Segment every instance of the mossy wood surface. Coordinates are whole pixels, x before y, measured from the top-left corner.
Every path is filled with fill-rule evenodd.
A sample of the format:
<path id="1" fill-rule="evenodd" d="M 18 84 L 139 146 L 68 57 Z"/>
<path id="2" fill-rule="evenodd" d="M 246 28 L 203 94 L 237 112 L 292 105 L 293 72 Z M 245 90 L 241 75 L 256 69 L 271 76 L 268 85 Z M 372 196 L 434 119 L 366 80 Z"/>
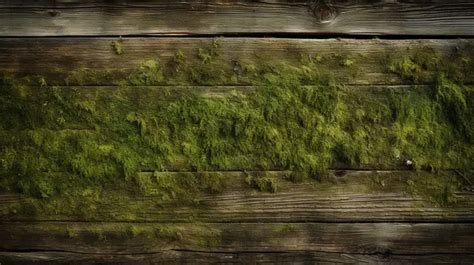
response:
<path id="1" fill-rule="evenodd" d="M 467 183 L 454 174 L 446 173 L 441 176 L 421 172 L 399 171 L 332 171 L 326 180 L 319 181 L 308 179 L 293 182 L 288 173 L 273 171 L 267 175 L 276 184 L 276 191 L 262 190 L 246 181 L 249 175 L 258 177 L 263 172 L 209 172 L 208 175 L 221 175 L 226 179 L 212 190 L 197 193 L 189 189 L 160 190 L 156 183 L 150 181 L 148 186 L 143 186 L 138 191 L 134 188 L 118 189 L 109 188 L 101 192 L 89 193 L 79 199 L 65 195 L 45 201 L 32 200 L 15 194 L 3 194 L 0 198 L 2 206 L 2 218 L 6 221 L 63 221 L 152 222 L 220 222 L 224 223 L 241 222 L 424 222 L 474 222 L 474 194 Z M 177 179 L 193 179 L 197 177 L 197 173 L 166 173 Z M 141 173 L 142 179 L 153 179 L 153 173 Z"/>
<path id="2" fill-rule="evenodd" d="M 143 35 L 181 35 L 204 34 L 312 34 L 405 35 L 428 35 L 470 36 L 474 35 L 474 4 L 468 0 L 422 0 L 400 1 L 364 0 L 322 0 L 238 1 L 173 1 L 169 0 L 153 1 L 146 0 L 134 1 L 46 1 L 20 0 L 22 1 L 0 1 L 0 35 L 7 36 L 79 36 L 90 35 L 94 36 Z"/>
<path id="3" fill-rule="evenodd" d="M 189 84 L 194 85 L 250 85 L 253 78 L 245 75 L 245 70 L 255 70 L 262 65 L 278 66 L 282 63 L 300 67 L 302 60 L 311 59 L 323 72 L 330 73 L 339 82 L 344 84 L 379 85 L 422 84 L 427 82 L 423 78 L 423 72 L 419 73 L 418 79 L 405 78 L 387 69 L 392 58 L 405 59 L 405 67 L 413 67 L 407 57 L 422 49 L 427 49 L 420 55 L 420 64 L 429 63 L 431 68 L 425 72 L 432 72 L 436 66 L 444 66 L 450 62 L 462 68 L 462 57 L 472 58 L 473 41 L 460 39 L 452 40 L 387 40 L 377 39 L 365 40 L 343 39 L 324 39 L 320 40 L 308 39 L 243 38 L 217 38 L 218 48 L 213 48 L 214 38 L 121 38 L 108 38 L 0 38 L 0 72 L 12 74 L 16 76 L 41 76 L 47 79 L 49 85 L 76 85 L 116 85 L 117 81 L 126 78 L 147 60 L 160 61 L 159 67 L 163 69 L 166 78 L 157 80 L 152 84 L 163 85 Z M 189 79 L 189 75 L 182 75 L 186 68 L 197 70 L 203 68 L 201 73 L 210 73 L 214 78 L 199 78 Z M 456 56 L 458 49 L 467 52 L 465 56 L 458 56 L 459 64 L 454 61 L 438 61 L 437 55 Z M 464 83 L 474 83 L 473 69 L 466 69 Z M 124 53 L 117 55 L 112 43 L 119 41 Z M 182 64 L 187 67 L 176 73 L 176 67 Z M 204 60 L 206 67 L 202 67 Z"/>
<path id="4" fill-rule="evenodd" d="M 0 261 L 7 263 L 131 263 L 135 260 L 151 263 L 227 262 L 356 262 L 431 263 L 468 262 L 473 258 L 474 227 L 473 157 L 474 151 L 473 110 L 474 52 L 472 40 L 313 40 L 234 38 L 0 38 L 0 216 Z"/>

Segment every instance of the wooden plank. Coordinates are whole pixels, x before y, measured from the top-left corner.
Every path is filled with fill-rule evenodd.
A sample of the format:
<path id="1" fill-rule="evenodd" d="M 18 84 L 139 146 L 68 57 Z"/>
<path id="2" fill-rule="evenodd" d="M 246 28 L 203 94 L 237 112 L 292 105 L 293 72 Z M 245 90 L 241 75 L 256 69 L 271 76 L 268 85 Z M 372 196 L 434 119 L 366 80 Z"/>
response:
<path id="1" fill-rule="evenodd" d="M 222 38 L 214 41 L 208 38 L 131 38 L 123 39 L 120 44 L 123 49 L 123 54 L 117 55 L 110 44 L 118 38 L 1 38 L 0 43 L 0 73 L 21 76 L 44 76 L 50 84 L 61 85 L 67 84 L 94 85 L 107 85 L 116 84 L 117 80 L 125 79 L 146 60 L 158 60 L 166 75 L 164 83 L 169 82 L 173 85 L 182 81 L 176 81 L 166 74 L 173 71 L 173 60 L 179 50 L 185 57 L 185 65 L 194 69 L 199 69 L 203 67 L 202 59 L 199 55 L 199 49 L 213 49 L 214 42 L 221 43 L 211 52 L 216 53 L 213 63 L 206 66 L 218 71 L 222 78 L 202 85 L 249 85 L 249 79 L 240 75 L 240 64 L 258 66 L 262 64 L 273 65 L 284 63 L 297 66 L 301 64 L 302 56 L 309 56 L 316 61 L 319 68 L 334 75 L 337 80 L 343 83 L 364 85 L 373 84 L 404 84 L 411 83 L 388 71 L 387 59 L 397 53 L 401 56 L 419 48 L 426 48 L 433 54 L 437 52 L 449 57 L 461 48 L 474 46 L 474 40 L 370 40 L 336 39 L 318 40 L 308 39 L 238 38 Z M 466 73 L 465 83 L 473 82 L 474 77 Z M 467 63 L 471 62 L 472 53 L 468 53 Z M 92 76 L 85 78 L 83 72 L 89 72 Z M 348 59 L 351 64 L 346 64 Z M 201 85 L 194 83 L 190 85 Z"/>
<path id="2" fill-rule="evenodd" d="M 271 252 L 251 253 L 243 252 L 239 253 L 235 252 L 224 253 L 188 251 L 180 250 L 174 250 L 155 253 L 148 253 L 128 255 L 85 254 L 75 253 L 45 251 L 23 252 L 0 252 L 0 262 L 11 265 L 36 264 L 54 265 L 63 264 L 82 264 L 86 265 L 95 264 L 133 264 L 142 263 L 159 265 L 164 264 L 259 264 L 309 264 L 357 264 L 361 263 L 378 264 L 454 264 L 452 263 L 471 265 L 474 255 L 466 254 L 445 254 L 423 255 L 398 255 L 380 254 L 372 255 L 337 253 L 313 252 L 298 252 L 294 251 L 286 252 Z"/>
<path id="3" fill-rule="evenodd" d="M 246 182 L 247 173 L 241 172 L 224 172 L 225 181 L 222 193 L 202 194 L 187 202 L 176 200 L 164 202 L 160 199 L 163 193 L 153 191 L 145 194 L 134 191 L 129 192 L 123 189 L 105 191 L 100 200 L 83 215 L 84 205 L 70 203 L 67 198 L 48 199 L 45 205 L 38 203 L 36 212 L 26 211 L 26 215 L 21 215 L 26 210 L 31 209 L 31 205 L 19 196 L 4 194 L 0 198 L 1 211 L 3 220 L 72 221 L 88 220 L 103 221 L 177 222 L 313 222 L 474 222 L 474 191 L 458 191 L 451 195 L 457 202 L 450 205 L 440 205 L 433 200 L 438 196 L 443 196 L 443 182 L 435 182 L 426 184 L 429 189 L 441 185 L 440 193 L 412 195 L 414 187 L 412 181 L 422 177 L 415 172 L 405 171 L 394 172 L 386 171 L 373 172 L 369 171 L 333 171 L 328 179 L 321 182 L 310 180 L 300 183 L 294 183 L 285 179 L 285 175 L 280 172 L 269 172 L 270 176 L 274 176 L 278 190 L 274 193 L 262 192 Z M 142 173 L 149 176 L 153 173 Z M 177 176 L 178 173 L 167 173 Z"/>
<path id="4" fill-rule="evenodd" d="M 269 224 L 257 223 L 176 223 L 170 224 L 138 223 L 18 223 L 1 222 L 0 227 L 1 238 L 0 249 L 4 251 L 29 251 L 33 250 L 99 254 L 130 254 L 151 253 L 169 250 L 216 252 L 286 252 L 291 251 L 360 254 L 428 255 L 439 254 L 474 254 L 474 224 L 439 224 L 427 223 L 423 224 L 379 223 L 273 223 Z"/>
<path id="5" fill-rule="evenodd" d="M 474 2 L 467 0 L 405 1 L 339 0 L 323 1 L 319 0 L 275 1 L 170 1 L 120 1 L 113 3 L 106 1 L 0 1 L 0 36 L 58 36 L 87 35 L 91 36 L 104 35 L 177 35 L 208 34 L 272 34 L 285 33 L 308 34 L 401 35 L 438 35 L 461 36 L 474 35 Z"/>

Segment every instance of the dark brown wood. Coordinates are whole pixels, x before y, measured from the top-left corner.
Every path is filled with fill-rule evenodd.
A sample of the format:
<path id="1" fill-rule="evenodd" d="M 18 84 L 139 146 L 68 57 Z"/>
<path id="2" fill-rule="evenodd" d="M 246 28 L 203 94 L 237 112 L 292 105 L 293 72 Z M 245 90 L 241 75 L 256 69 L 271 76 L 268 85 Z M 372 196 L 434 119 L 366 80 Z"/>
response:
<path id="1" fill-rule="evenodd" d="M 235 1 L 172 1 L 168 0 L 156 1 L 64 1 L 5 1 L 0 1 L 0 36 L 75 36 L 161 35 L 224 34 L 276 34 L 283 33 L 310 34 L 401 35 L 440 35 L 461 36 L 474 35 L 474 2 L 467 0 L 423 0 L 405 1 L 395 0 L 391 1 L 375 0 L 307 0 L 251 1 L 247 0 Z"/>
<path id="2" fill-rule="evenodd" d="M 165 67 L 180 49 L 186 56 L 186 64 L 196 67 L 201 67 L 201 61 L 198 57 L 198 49 L 211 47 L 213 40 L 208 38 L 128 38 L 121 41 L 125 52 L 120 55 L 115 54 L 110 43 L 118 38 L 1 38 L 0 43 L 0 72 L 19 76 L 32 75 L 44 76 L 50 84 L 64 85 L 71 72 L 80 69 L 87 69 L 107 77 L 81 81 L 81 85 L 112 85 L 120 78 L 125 78 L 142 63 L 146 60 L 158 60 Z M 415 48 L 428 47 L 445 54 L 450 54 L 463 47 L 474 44 L 474 40 L 370 40 L 336 39 L 316 40 L 310 39 L 236 38 L 223 38 L 216 59 L 220 67 L 232 75 L 236 61 L 254 64 L 263 63 L 278 63 L 299 64 L 302 55 L 321 56 L 320 66 L 334 75 L 336 79 L 346 84 L 362 85 L 375 84 L 407 84 L 396 75 L 389 72 L 386 63 L 387 57 L 398 52 L 403 53 Z M 226 80 L 224 84 L 212 84 L 215 85 L 244 85 L 249 83 L 238 79 L 236 80 Z M 354 62 L 350 68 L 341 65 L 347 58 Z M 474 77 L 468 77 L 468 82 L 473 82 Z M 68 85 L 74 85 L 74 80 L 70 80 Z"/>
<path id="3" fill-rule="evenodd" d="M 62 264 L 66 265 L 75 264 L 83 265 L 98 264 L 119 264 L 123 265 L 128 264 L 132 265 L 139 264 L 161 265 L 162 264 L 357 264 L 361 263 L 376 264 L 460 264 L 471 265 L 474 255 L 464 254 L 445 254 L 423 255 L 391 255 L 387 253 L 371 255 L 339 253 L 311 252 L 299 252 L 295 251 L 285 252 L 261 252 L 257 253 L 237 252 L 222 253 L 208 252 L 202 252 L 178 250 L 173 250 L 154 253 L 148 253 L 128 255 L 102 254 L 87 254 L 60 252 L 45 251 L 23 252 L 0 252 L 0 262 L 11 265 L 17 265 L 32 264 L 57 265 Z"/>
<path id="4" fill-rule="evenodd" d="M 334 171 L 326 182 L 308 181 L 301 183 L 295 183 L 285 180 L 281 172 L 268 172 L 277 178 L 278 189 L 276 193 L 261 192 L 246 184 L 244 172 L 225 172 L 226 183 L 223 192 L 216 194 L 202 194 L 196 198 L 196 203 L 192 205 L 182 205 L 171 202 L 164 204 L 160 203 L 157 195 L 139 195 L 121 190 L 116 191 L 108 190 L 104 195 L 105 200 L 97 205 L 97 209 L 86 216 L 71 215 L 70 209 L 57 209 L 38 212 L 34 215 L 23 216 L 11 213 L 10 207 L 28 205 L 18 196 L 5 194 L 0 197 L 0 208 L 3 220 L 27 221 L 32 220 L 78 221 L 82 220 L 109 221 L 172 222 L 264 222 L 268 223 L 277 222 L 444 222 L 474 222 L 474 191 L 461 191 L 456 193 L 457 203 L 442 208 L 428 197 L 412 196 L 406 180 L 417 176 L 415 172 L 405 171 L 380 171 L 375 175 L 370 171 Z"/>
<path id="5" fill-rule="evenodd" d="M 360 254 L 429 255 L 438 254 L 474 254 L 474 224 L 436 224 L 430 223 L 420 224 L 382 223 L 270 223 L 176 223 L 170 224 L 140 223 L 15 223 L 1 222 L 0 227 L 1 242 L 0 251 L 53 251 L 92 254 L 130 254 L 153 253 L 168 250 L 215 252 L 286 252 L 291 251 Z"/>
<path id="6" fill-rule="evenodd" d="M 453 195 L 457 202 L 441 206 L 428 195 L 413 195 L 409 182 L 418 173 L 411 171 L 394 171 L 399 167 L 387 168 L 393 171 L 369 171 L 382 166 L 365 165 L 355 170 L 344 170 L 345 165 L 334 165 L 334 169 L 324 181 L 307 180 L 301 183 L 287 181 L 287 172 L 277 171 L 268 172 L 279 186 L 276 193 L 262 192 L 246 183 L 247 172 L 237 171 L 222 172 L 226 180 L 224 189 L 216 194 L 199 193 L 193 201 L 162 201 L 157 194 L 140 194 L 134 189 L 107 187 L 96 206 L 79 215 L 77 205 L 53 201 L 66 198 L 49 198 L 49 203 L 44 205 L 38 200 L 33 208 L 27 198 L 9 193 L 0 193 L 0 264 L 257 264 L 373 263 L 408 264 L 471 264 L 474 260 L 474 190 L 470 189 L 472 174 L 458 173 L 459 182 L 465 185 Z M 320 68 L 330 72 L 351 91 L 366 93 L 413 88 L 411 83 L 388 71 L 385 59 L 394 54 L 405 54 L 412 48 L 428 47 L 447 56 L 466 46 L 474 46 L 474 2 L 470 0 L 234 0 L 229 1 L 119 0 L 22 0 L 18 1 L 0 0 L 0 73 L 37 78 L 42 75 L 50 85 L 68 85 L 67 89 L 82 89 L 80 93 L 101 90 L 105 93 L 118 88 L 116 80 L 127 78 L 144 60 L 158 60 L 165 69 L 178 50 L 186 54 L 186 64 L 200 68 L 202 59 L 198 58 L 198 49 L 211 47 L 215 36 L 225 35 L 215 60 L 223 70 L 231 73 L 237 62 L 256 64 L 261 62 L 299 64 L 302 55 L 321 56 Z M 248 81 L 235 78 L 208 86 L 201 84 L 189 88 L 207 97 L 225 97 L 231 90 L 246 91 L 254 89 Z M 361 36 L 390 35 L 393 39 L 290 39 L 286 37 Z M 175 84 L 165 83 L 160 86 L 144 88 L 152 99 L 159 90 L 181 89 Z M 100 79 L 82 79 L 67 78 L 84 70 L 100 75 Z M 120 43 L 124 52 L 119 55 L 110 45 L 124 35 Z M 467 78 L 466 83 L 474 84 L 474 75 Z M 343 60 L 350 60 L 353 66 L 347 67 Z M 142 172 L 143 177 L 151 176 L 151 172 Z M 280 38 L 252 38 L 272 36 Z M 464 36 L 467 40 L 453 39 Z"/>

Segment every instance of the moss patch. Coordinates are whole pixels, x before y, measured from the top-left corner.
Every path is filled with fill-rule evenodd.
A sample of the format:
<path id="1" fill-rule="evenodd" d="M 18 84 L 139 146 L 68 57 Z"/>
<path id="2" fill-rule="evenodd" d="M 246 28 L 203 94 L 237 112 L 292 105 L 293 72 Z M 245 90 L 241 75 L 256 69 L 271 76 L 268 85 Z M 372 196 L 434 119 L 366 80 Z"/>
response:
<path id="1" fill-rule="evenodd" d="M 278 191 L 279 189 L 278 179 L 274 176 L 272 176 L 267 172 L 264 173 L 260 175 L 258 175 L 252 174 L 254 175 L 247 174 L 247 176 L 245 180 L 248 185 L 262 192 L 267 192 L 274 193 Z"/>
<path id="2" fill-rule="evenodd" d="M 407 183 L 408 183 L 409 191 L 412 195 L 421 197 L 430 202 L 442 207 L 446 207 L 453 206 L 457 201 L 455 193 L 456 191 L 460 190 L 461 184 L 459 180 L 456 176 L 444 174 L 438 175 L 424 174 L 420 172 L 409 179 Z"/>
<path id="3" fill-rule="evenodd" d="M 353 91 L 338 82 L 320 66 L 321 58 L 315 55 L 302 56 L 299 64 L 232 61 L 232 70 L 222 66 L 220 39 L 196 51 L 201 64 L 192 67 L 186 63 L 186 55 L 178 49 L 171 62 L 161 62 L 157 59 L 146 60 L 125 79 L 115 80 L 118 86 L 113 88 L 95 89 L 80 86 L 52 87 L 44 78 L 16 78 L 4 76 L 0 79 L 0 187 L 2 191 L 19 193 L 32 198 L 28 207 L 18 209 L 16 213 L 32 214 L 36 211 L 68 211 L 72 209 L 70 214 L 91 218 L 98 212 L 98 206 L 105 197 L 104 190 L 114 187 L 153 196 L 161 203 L 170 202 L 192 204 L 202 192 L 218 193 L 226 187 L 225 176 L 205 173 L 195 174 L 169 174 L 165 172 L 176 170 L 201 172 L 229 170 L 268 170 L 274 168 L 292 171 L 288 178 L 298 182 L 310 177 L 318 179 L 326 175 L 330 166 L 336 164 L 352 166 L 371 165 L 382 167 L 403 166 L 408 159 L 416 169 L 472 168 L 474 155 L 473 140 L 473 88 L 464 84 L 471 76 L 472 57 L 469 52 L 459 51 L 451 55 L 440 54 L 428 48 L 413 49 L 381 66 L 405 79 L 426 85 L 403 90 L 387 90 L 382 93 Z M 235 90 L 219 97 L 203 95 L 187 86 L 168 88 L 158 85 L 171 84 L 191 85 L 222 84 L 231 79 L 245 80 L 255 87 L 249 91 Z M 66 83 L 82 84 L 87 80 L 99 84 L 106 74 L 79 69 L 71 73 Z M 277 192 L 277 181 L 268 175 L 249 177 L 248 183 L 260 191 Z M 349 56 L 334 56 L 334 64 L 344 68 L 354 68 L 358 61 Z M 123 213 L 133 220 L 135 209 Z M 162 173 L 144 174 L 139 172 L 152 169 Z"/>
<path id="4" fill-rule="evenodd" d="M 112 41 L 111 43 L 111 47 L 113 51 L 116 55 L 120 55 L 124 53 L 123 43 L 122 39 L 118 39 L 120 40 Z"/>
<path id="5" fill-rule="evenodd" d="M 297 230 L 297 226 L 294 224 L 284 224 L 276 227 L 275 230 L 277 233 L 284 234 L 291 234 L 296 232 Z"/>
<path id="6" fill-rule="evenodd" d="M 221 230 L 198 223 L 176 224 L 148 224 L 126 223 L 92 223 L 85 225 L 80 225 L 64 228 L 64 226 L 52 224 L 36 224 L 22 228 L 26 231 L 41 231 L 40 236 L 46 233 L 53 238 L 56 237 L 61 240 L 65 235 L 67 239 L 76 241 L 78 240 L 87 242 L 92 246 L 102 246 L 110 244 L 117 244 L 117 242 L 126 242 L 131 245 L 146 243 L 145 249 L 152 249 L 157 246 L 170 246 L 170 245 L 191 247 L 204 248 L 216 247 L 220 244 L 221 238 Z"/>

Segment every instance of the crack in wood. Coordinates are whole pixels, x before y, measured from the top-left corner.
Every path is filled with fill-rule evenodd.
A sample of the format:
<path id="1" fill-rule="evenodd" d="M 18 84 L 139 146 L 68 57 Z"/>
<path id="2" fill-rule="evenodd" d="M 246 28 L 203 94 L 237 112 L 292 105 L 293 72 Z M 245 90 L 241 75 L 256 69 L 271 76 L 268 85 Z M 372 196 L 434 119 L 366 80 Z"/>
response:
<path id="1" fill-rule="evenodd" d="M 324 254 L 358 255 L 377 256 L 388 258 L 391 256 L 420 256 L 443 255 L 469 255 L 473 253 L 467 252 L 460 253 L 444 252 L 409 253 L 393 253 L 391 250 L 387 249 L 383 251 L 363 252 L 352 252 L 330 251 L 294 251 L 290 250 L 286 251 L 217 251 L 208 250 L 210 251 L 175 248 L 165 250 L 146 252 L 125 252 L 119 253 L 111 252 L 113 253 L 95 252 L 83 252 L 54 249 L 0 249 L 0 254 L 5 253 L 68 253 L 70 254 L 108 256 L 108 255 L 121 256 L 127 256 L 132 255 L 136 256 L 143 255 L 152 255 L 161 254 L 169 252 L 183 252 L 190 253 L 213 254 L 225 254 L 229 255 L 250 254 L 297 254 L 302 253 L 311 254 L 315 253 Z"/>

